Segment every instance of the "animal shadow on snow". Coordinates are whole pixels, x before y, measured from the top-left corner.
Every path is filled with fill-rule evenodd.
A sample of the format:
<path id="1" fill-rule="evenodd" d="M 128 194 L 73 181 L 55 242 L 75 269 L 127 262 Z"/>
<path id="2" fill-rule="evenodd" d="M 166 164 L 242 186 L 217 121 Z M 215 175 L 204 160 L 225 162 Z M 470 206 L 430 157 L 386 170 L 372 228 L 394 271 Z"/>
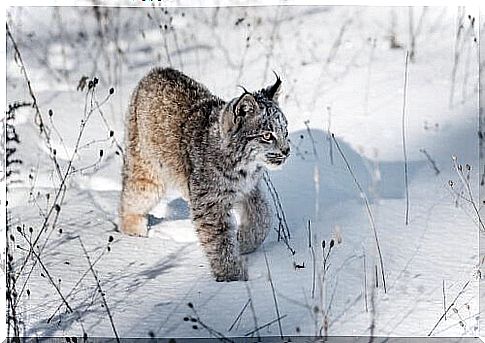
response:
<path id="1" fill-rule="evenodd" d="M 291 157 L 282 169 L 271 173 L 271 179 L 282 199 L 287 218 L 312 218 L 315 213 L 315 204 L 318 203 L 320 215 L 326 207 L 338 206 L 349 200 L 360 200 L 360 193 L 336 145 L 331 136 L 321 130 L 310 129 L 312 130 L 301 130 L 290 134 L 291 146 Z M 342 139 L 335 137 L 338 144 L 349 164 L 357 180 L 371 202 L 378 198 L 401 198 L 405 197 L 404 173 L 404 165 L 403 161 L 388 162 L 384 161 L 372 161 L 364 157 L 346 143 Z M 425 161 L 408 161 L 408 178 L 410 182 L 418 170 L 425 165 Z M 318 195 L 317 193 L 316 180 L 318 180 Z"/>
<path id="2" fill-rule="evenodd" d="M 190 217 L 190 210 L 187 202 L 180 198 L 176 198 L 174 199 L 170 199 L 167 204 L 165 215 L 161 216 L 157 216 L 156 214 L 150 213 L 148 216 L 148 224 L 150 228 L 159 224 L 163 221 L 169 221 L 189 219 Z"/>
<path id="3" fill-rule="evenodd" d="M 331 206 L 336 206 L 348 200 L 358 200 L 360 196 L 359 191 L 334 141 L 327 133 L 321 130 L 312 129 L 293 132 L 289 136 L 291 143 L 291 156 L 281 170 L 270 172 L 271 179 L 282 199 L 287 218 L 311 218 L 314 214 L 315 204 L 317 200 L 321 210 Z M 337 142 L 349 164 L 357 180 L 371 202 L 377 198 L 401 198 L 405 197 L 404 173 L 404 161 L 372 161 L 364 157 L 342 140 L 336 137 Z M 187 203 L 179 197 L 168 202 L 166 214 L 163 218 L 149 214 L 149 227 L 155 227 L 163 221 L 190 219 L 190 211 Z M 426 161 L 408 161 L 408 178 L 410 182 L 417 171 L 425 165 Z M 316 173 L 319 179 L 319 190 L 317 195 L 316 186 Z"/>

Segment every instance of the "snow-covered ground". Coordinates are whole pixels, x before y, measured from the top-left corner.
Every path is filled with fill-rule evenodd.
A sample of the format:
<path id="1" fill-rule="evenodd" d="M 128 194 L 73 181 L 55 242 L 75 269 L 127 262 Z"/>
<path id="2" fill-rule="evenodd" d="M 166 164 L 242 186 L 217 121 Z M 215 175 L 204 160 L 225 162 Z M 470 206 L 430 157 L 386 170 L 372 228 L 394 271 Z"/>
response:
<path id="1" fill-rule="evenodd" d="M 350 335 L 415 336 L 478 336 L 478 219 L 468 198 L 478 199 L 478 50 L 474 12 L 454 8 L 288 7 L 182 8 L 10 8 L 7 15 L 9 28 L 15 39 L 63 174 L 71 162 L 75 169 L 67 179 L 65 196 L 59 199 L 58 217 L 53 201 L 61 183 L 31 106 L 16 109 L 14 124 L 20 140 L 14 156 L 23 162 L 12 176 L 8 196 L 14 270 L 18 273 L 16 314 L 23 334 L 50 336 L 100 336 L 155 337 L 267 336 Z M 254 90 L 273 82 L 273 69 L 285 82 L 281 106 L 289 121 L 292 155 L 284 169 L 269 174 L 279 194 L 291 234 L 289 243 L 295 251 L 294 256 L 273 231 L 259 250 L 247 256 L 249 282 L 215 283 L 191 225 L 187 204 L 176 198 L 155 212 L 148 239 L 123 236 L 116 229 L 122 158 L 118 147 L 124 136 L 123 118 L 131 90 L 150 67 L 167 65 L 180 69 L 226 100 L 239 94 L 238 84 Z M 7 104 L 32 101 L 10 39 L 7 46 Z M 409 223 L 405 225 L 406 199 L 402 127 L 406 48 L 411 51 L 414 39 L 414 58 L 409 63 L 404 125 L 407 151 Z M 82 76 L 99 78 L 93 98 L 85 90 L 76 90 Z M 89 114 L 76 154 L 76 142 L 84 115 Z M 34 251 L 22 269 L 30 244 L 38 238 Z M 381 245 L 382 267 L 376 247 L 374 227 Z M 50 208 L 54 208 L 45 231 L 40 231 Z M 326 272 L 323 276 L 322 244 L 325 239 Z M 462 166 L 462 180 L 451 156 Z M 98 111 L 96 103 L 108 98 Z M 336 243 L 327 256 L 331 239 Z M 95 278 L 88 263 L 94 264 Z"/>

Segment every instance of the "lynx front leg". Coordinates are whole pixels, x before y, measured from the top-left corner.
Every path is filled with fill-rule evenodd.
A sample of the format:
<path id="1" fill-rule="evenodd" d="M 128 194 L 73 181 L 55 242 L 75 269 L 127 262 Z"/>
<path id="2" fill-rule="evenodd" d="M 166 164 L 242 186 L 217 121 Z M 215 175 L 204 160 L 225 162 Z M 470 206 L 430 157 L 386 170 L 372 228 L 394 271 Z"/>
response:
<path id="1" fill-rule="evenodd" d="M 192 213 L 197 233 L 202 246 L 210 264 L 211 269 L 216 281 L 226 281 L 247 280 L 247 276 L 239 256 L 239 252 L 236 237 L 236 230 L 235 226 L 231 221 L 228 209 L 218 204 L 212 204 L 212 206 L 201 206 L 192 208 Z"/>
<path id="2" fill-rule="evenodd" d="M 240 213 L 240 221 L 241 221 L 237 235 L 239 243 L 239 247 L 241 254 L 245 254 L 253 252 L 259 247 L 266 237 L 269 231 L 271 223 L 271 211 L 259 187 L 257 187 L 237 205 Z"/>

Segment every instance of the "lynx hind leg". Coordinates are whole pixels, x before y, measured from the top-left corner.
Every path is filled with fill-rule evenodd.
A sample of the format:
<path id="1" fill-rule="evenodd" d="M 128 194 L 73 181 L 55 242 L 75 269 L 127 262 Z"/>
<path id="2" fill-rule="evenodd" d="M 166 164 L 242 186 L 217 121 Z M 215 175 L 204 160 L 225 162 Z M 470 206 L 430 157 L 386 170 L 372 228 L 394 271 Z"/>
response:
<path id="1" fill-rule="evenodd" d="M 262 243 L 268 234 L 271 224 L 271 210 L 262 192 L 259 188 L 256 188 L 238 204 L 237 208 L 239 211 L 240 220 L 239 229 L 237 234 L 237 238 L 239 242 L 239 249 L 241 254 L 247 254 L 256 250 Z"/>
<path id="2" fill-rule="evenodd" d="M 163 193 L 163 188 L 161 184 L 153 180 L 145 177 L 150 174 L 141 173 L 141 178 L 129 173 L 124 177 L 121 198 L 120 214 L 121 220 L 121 232 L 129 235 L 138 236 L 147 236 L 148 230 L 148 220 L 147 218 L 149 211 L 157 205 Z"/>

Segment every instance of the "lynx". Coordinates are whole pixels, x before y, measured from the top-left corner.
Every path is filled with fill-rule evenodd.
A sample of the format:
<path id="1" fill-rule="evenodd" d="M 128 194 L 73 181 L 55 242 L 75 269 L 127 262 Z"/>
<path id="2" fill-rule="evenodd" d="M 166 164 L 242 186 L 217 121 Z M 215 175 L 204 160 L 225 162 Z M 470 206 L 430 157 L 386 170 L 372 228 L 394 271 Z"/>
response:
<path id="1" fill-rule="evenodd" d="M 177 70 L 156 68 L 147 74 L 139 83 L 132 95 L 128 113 L 126 154 L 124 162 L 120 212 L 121 231 L 127 235 L 147 236 L 147 214 L 161 200 L 168 189 L 176 188 L 189 204 L 192 219 L 201 245 L 208 259 L 215 281 L 248 280 L 240 255 L 252 252 L 264 241 L 271 224 L 271 212 L 260 186 L 264 170 L 280 167 L 288 157 L 290 152 L 286 119 L 279 107 L 277 100 L 282 80 L 277 76 L 273 85 L 255 92 L 244 91 L 241 95 L 227 102 L 211 94 L 207 88 Z M 239 214 L 238 224 L 231 213 L 233 209 Z"/>

